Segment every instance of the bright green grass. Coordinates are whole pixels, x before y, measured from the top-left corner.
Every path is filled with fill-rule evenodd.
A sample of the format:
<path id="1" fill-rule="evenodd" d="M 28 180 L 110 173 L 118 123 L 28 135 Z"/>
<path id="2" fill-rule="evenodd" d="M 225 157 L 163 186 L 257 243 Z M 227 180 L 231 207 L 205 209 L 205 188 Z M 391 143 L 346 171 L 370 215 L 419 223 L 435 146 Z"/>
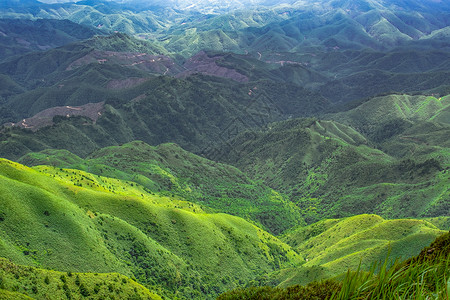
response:
<path id="1" fill-rule="evenodd" d="M 450 286 L 449 282 L 450 272 L 449 247 L 449 234 L 447 233 L 439 238 L 417 256 L 404 262 L 397 260 L 392 262 L 386 259 L 383 264 L 374 264 L 368 273 L 358 268 L 356 271 L 348 271 L 343 280 L 341 289 L 336 291 L 330 299 L 427 299 L 448 299 L 450 295 Z"/>
<path id="2" fill-rule="evenodd" d="M 360 215 L 343 219 L 324 220 L 306 227 L 300 227 L 285 234 L 282 239 L 305 257 L 306 263 L 298 268 L 290 268 L 274 272 L 266 279 L 259 279 L 263 282 L 279 285 L 283 287 L 296 284 L 305 284 L 314 280 L 319 280 L 333 277 L 345 272 L 349 269 L 356 269 L 360 267 L 367 271 L 375 262 L 384 260 L 388 251 L 391 257 L 404 259 L 415 255 L 438 236 L 447 231 L 439 229 L 427 220 L 408 219 L 386 220 L 376 215 Z"/>
<path id="3" fill-rule="evenodd" d="M 16 263 L 73 272 L 116 272 L 133 277 L 146 286 L 161 289 L 165 295 L 201 298 L 210 297 L 224 290 L 238 286 L 260 275 L 280 268 L 299 265 L 305 261 L 286 244 L 275 237 L 238 217 L 222 214 L 206 214 L 200 207 L 181 198 L 155 195 L 136 183 L 94 175 L 83 171 L 42 166 L 33 169 L 5 160 L 0 161 L 0 191 L 2 206 L 0 226 L 0 254 Z"/>
<path id="4" fill-rule="evenodd" d="M 84 160 L 65 150 L 47 150 L 36 153 L 30 153 L 21 158 L 20 162 L 30 166 L 41 165 L 50 165 L 59 167 L 80 169 L 91 173 L 135 182 L 144 187 L 146 191 L 170 196 L 174 195 L 196 203 L 208 211 L 222 212 L 239 216 L 254 222 L 265 229 L 277 234 L 293 226 L 303 223 L 298 209 L 291 203 L 287 201 L 277 192 L 251 179 L 238 169 L 228 165 L 214 162 L 188 152 L 175 144 L 162 144 L 156 147 L 151 146 L 143 142 L 137 141 L 119 146 L 107 147 L 97 151 Z M 141 191 L 136 194 L 140 195 Z"/>
<path id="5" fill-rule="evenodd" d="M 237 289 L 220 295 L 217 299 L 293 299 L 297 300 L 316 299 L 383 299 L 387 300 L 394 299 L 448 299 L 450 295 L 450 283 L 448 279 L 450 275 L 450 263 L 449 259 L 450 241 L 450 234 L 446 233 L 435 239 L 429 247 L 425 247 L 418 255 L 405 261 L 391 259 L 390 250 L 385 253 L 385 258 L 379 262 L 372 263 L 369 269 L 361 268 L 361 263 L 354 269 L 349 269 L 346 273 L 331 280 L 324 281 L 316 277 L 316 281 L 304 286 L 291 283 L 283 287 L 272 287 L 273 283 L 265 283 L 270 285 L 257 287 L 253 286 L 243 289 Z"/>
<path id="6" fill-rule="evenodd" d="M 108 297 L 112 299 L 152 299 L 157 300 L 162 298 L 132 279 L 117 273 L 81 273 L 61 272 L 31 267 L 22 266 L 12 263 L 4 258 L 0 258 L 0 283 L 1 287 L 0 296 L 4 299 L 81 299 L 85 297 L 91 297 L 95 299 L 100 299 Z"/>

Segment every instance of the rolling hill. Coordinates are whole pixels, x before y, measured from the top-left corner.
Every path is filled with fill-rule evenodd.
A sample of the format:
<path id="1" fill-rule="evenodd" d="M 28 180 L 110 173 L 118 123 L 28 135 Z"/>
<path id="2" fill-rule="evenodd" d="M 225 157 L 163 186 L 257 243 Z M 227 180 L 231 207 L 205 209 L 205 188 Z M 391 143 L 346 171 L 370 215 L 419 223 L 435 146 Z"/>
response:
<path id="1" fill-rule="evenodd" d="M 0 53 L 2 61 L 12 56 L 19 55 L 34 51 L 42 51 L 62 46 L 66 44 L 91 38 L 95 35 L 102 35 L 106 32 L 77 24 L 67 20 L 44 19 L 34 20 L 0 19 Z"/>
<path id="2" fill-rule="evenodd" d="M 65 283 L 67 287 L 55 292 L 88 295 L 107 293 L 113 291 L 119 295 L 144 294 L 155 298 L 145 288 L 135 283 L 133 279 L 162 296 L 208 298 L 227 289 L 243 285 L 253 280 L 261 283 L 264 274 L 268 274 L 271 281 L 297 283 L 299 274 L 307 272 L 309 280 L 337 275 L 358 263 L 361 254 L 365 257 L 364 264 L 384 256 L 390 242 L 394 254 L 410 257 L 443 232 L 431 223 L 445 224 L 446 220 L 386 220 L 374 215 L 357 216 L 341 220 L 329 220 L 308 226 L 294 228 L 279 239 L 240 218 L 224 214 L 208 214 L 200 206 L 175 195 L 164 195 L 133 182 L 100 176 L 78 170 L 41 165 L 32 169 L 7 160 L 1 160 L 2 197 L 3 209 L 0 217 L 0 255 L 9 258 L 12 262 L 1 261 L 2 289 L 40 297 Z M 36 266 L 57 270 L 61 272 L 17 266 L 13 264 Z M 132 279 L 116 274 L 97 274 L 117 272 Z"/>
<path id="3" fill-rule="evenodd" d="M 343 219 L 328 219 L 290 232 L 284 235 L 282 239 L 291 246 L 299 253 L 303 253 L 307 262 L 302 267 L 278 271 L 268 277 L 272 284 L 276 282 L 278 286 L 285 287 L 300 284 L 304 285 L 310 282 L 330 278 L 341 274 L 349 270 L 355 270 L 359 267 L 368 271 L 374 262 L 382 262 L 387 258 L 404 260 L 410 257 L 412 252 L 416 255 L 439 236 L 447 232 L 448 227 L 439 229 L 431 223 L 426 220 L 403 219 L 399 220 L 386 220 L 376 215 L 359 215 Z"/>
<path id="4" fill-rule="evenodd" d="M 305 286 L 297 285 L 289 286 L 284 288 L 267 286 L 242 288 L 227 292 L 219 296 L 218 299 L 283 299 L 287 298 L 294 299 L 352 299 L 360 297 L 371 299 L 392 299 L 397 296 L 413 299 L 417 299 L 424 296 L 442 298 L 448 298 L 447 278 L 450 273 L 448 266 L 449 258 L 450 234 L 446 233 L 437 238 L 427 247 L 414 257 L 406 260 L 398 260 L 392 261 L 386 259 L 378 264 L 374 264 L 369 272 L 360 268 L 350 270 L 343 276 L 329 280 L 311 283 Z M 435 272 L 428 272 L 431 268 Z M 422 278 L 418 282 L 417 278 Z"/>
<path id="5" fill-rule="evenodd" d="M 239 216 L 257 224 L 272 233 L 278 234 L 292 227 L 302 223 L 302 219 L 296 207 L 284 199 L 276 192 L 248 178 L 244 173 L 233 167 L 211 161 L 188 152 L 174 144 L 164 144 L 154 147 L 142 142 L 135 141 L 124 145 L 104 148 L 95 152 L 83 159 L 65 150 L 47 150 L 37 153 L 30 153 L 18 160 L 27 166 L 48 165 L 58 167 L 85 170 L 90 173 L 103 176 L 136 182 L 148 190 L 155 191 L 162 195 L 179 197 L 203 206 L 205 210 L 210 210 Z"/>
<path id="6" fill-rule="evenodd" d="M 243 133 L 227 143 L 222 150 L 216 154 L 216 158 L 242 169 L 252 177 L 263 180 L 267 185 L 284 194 L 301 208 L 306 221 L 310 223 L 324 218 L 349 216 L 366 213 L 375 213 L 388 218 L 411 217 L 428 217 L 448 215 L 448 150 L 447 139 L 443 138 L 448 130 L 448 125 L 441 123 L 432 123 L 427 127 L 420 122 L 408 130 L 422 128 L 422 134 L 436 143 L 427 145 L 420 140 L 405 138 L 400 127 L 394 127 L 390 139 L 379 146 L 373 141 L 352 128 L 333 121 L 323 121 L 312 119 L 299 119 L 272 124 L 268 129 Z M 413 147 L 418 151 L 412 153 L 406 150 Z M 389 131 L 379 130 L 383 135 L 389 135 Z M 365 122 L 365 126 L 376 126 L 369 123 Z M 386 146 L 386 153 L 382 151 Z"/>
<path id="7" fill-rule="evenodd" d="M 308 297 L 314 299 L 405 298 L 444 298 L 448 293 L 448 231 L 450 224 L 450 75 L 450 3 L 431 0 L 294 0 L 166 1 L 118 0 L 3 0 L 0 4 L 0 228 L 0 299 L 106 299 L 279 299 Z"/>
<path id="8" fill-rule="evenodd" d="M 199 206 L 177 197 L 160 196 L 135 183 L 93 175 L 82 171 L 42 166 L 33 169 L 2 159 L 1 166 L 1 200 L 3 204 L 1 223 L 0 255 L 11 259 L 14 263 L 44 267 L 67 272 L 90 272 L 95 273 L 116 272 L 136 278 L 139 282 L 149 287 L 159 288 L 174 296 L 210 298 L 215 294 L 244 282 L 258 275 L 285 265 L 302 263 L 303 259 L 288 246 L 275 237 L 240 218 L 222 214 L 207 214 Z"/>

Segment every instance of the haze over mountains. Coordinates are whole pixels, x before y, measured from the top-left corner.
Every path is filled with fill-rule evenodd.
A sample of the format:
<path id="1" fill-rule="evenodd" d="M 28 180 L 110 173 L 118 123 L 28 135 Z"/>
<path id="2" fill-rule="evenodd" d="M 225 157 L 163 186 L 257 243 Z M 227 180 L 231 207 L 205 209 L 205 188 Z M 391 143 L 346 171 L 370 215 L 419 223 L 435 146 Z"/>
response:
<path id="1" fill-rule="evenodd" d="M 388 255 L 405 259 L 415 256 L 438 237 L 443 236 L 412 261 L 385 269 L 397 294 L 412 300 L 416 296 L 414 271 L 435 267 L 437 277 L 422 276 L 426 284 L 417 288 L 423 296 L 445 296 L 448 277 L 450 211 L 450 3 L 435 0 L 368 1 L 201 1 L 5 0 L 0 3 L 0 245 L 0 299 L 72 299 L 113 297 L 117 299 L 212 299 L 223 293 L 222 299 L 281 298 L 287 293 L 296 299 L 323 298 L 348 299 L 351 286 L 371 300 L 384 277 L 355 272 L 354 285 L 348 269 L 365 271 Z M 363 288 L 371 285 L 371 295 Z"/>

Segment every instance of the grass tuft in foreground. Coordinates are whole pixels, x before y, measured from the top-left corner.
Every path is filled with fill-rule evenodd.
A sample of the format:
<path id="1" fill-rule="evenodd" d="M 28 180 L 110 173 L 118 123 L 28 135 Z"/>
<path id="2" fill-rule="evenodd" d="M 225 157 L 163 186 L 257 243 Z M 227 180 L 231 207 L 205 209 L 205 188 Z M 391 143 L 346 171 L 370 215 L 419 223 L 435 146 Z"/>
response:
<path id="1" fill-rule="evenodd" d="M 426 248 L 417 256 L 402 262 L 398 260 L 392 261 L 388 258 L 381 264 L 374 264 L 368 272 L 359 268 L 355 271 L 348 270 L 342 281 L 336 279 L 311 283 L 305 286 L 296 285 L 284 289 L 276 287 L 253 287 L 231 291 L 221 295 L 217 298 L 221 300 L 240 299 L 325 299 L 338 300 L 381 299 L 412 299 L 416 300 L 429 299 L 450 299 L 450 232 L 436 239 L 430 246 Z"/>

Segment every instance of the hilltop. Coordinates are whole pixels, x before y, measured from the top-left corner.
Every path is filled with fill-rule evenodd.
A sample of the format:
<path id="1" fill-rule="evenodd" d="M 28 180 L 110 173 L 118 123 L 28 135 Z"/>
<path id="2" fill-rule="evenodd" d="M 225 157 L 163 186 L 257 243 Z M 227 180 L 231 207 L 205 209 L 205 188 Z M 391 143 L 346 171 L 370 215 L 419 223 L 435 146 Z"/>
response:
<path id="1" fill-rule="evenodd" d="M 135 182 L 141 185 L 149 191 L 154 191 L 161 195 L 176 196 L 198 204 L 209 210 L 236 215 L 257 223 L 261 227 L 273 233 L 278 234 L 287 229 L 302 223 L 302 219 L 296 207 L 286 200 L 277 192 L 251 179 L 245 174 L 233 167 L 203 158 L 188 152 L 174 144 L 164 144 L 154 147 L 142 142 L 136 141 L 124 145 L 104 148 L 95 152 L 83 159 L 65 150 L 47 150 L 36 153 L 30 153 L 21 158 L 20 162 L 29 166 L 48 165 L 59 167 L 83 170 L 93 174 Z"/>
<path id="2" fill-rule="evenodd" d="M 7 257 L 15 263 L 49 268 L 67 272 L 91 272 L 95 273 L 116 272 L 135 278 L 144 285 L 160 289 L 169 294 L 177 293 L 186 297 L 211 297 L 217 293 L 281 266 L 301 263 L 303 259 L 288 246 L 275 237 L 240 218 L 224 214 L 205 213 L 201 207 L 176 196 L 163 196 L 132 182 L 103 177 L 77 170 L 40 166 L 33 169 L 5 160 L 1 160 L 1 199 L 3 206 L 1 221 L 1 256 Z M 219 268 L 221 273 L 214 272 Z"/>

